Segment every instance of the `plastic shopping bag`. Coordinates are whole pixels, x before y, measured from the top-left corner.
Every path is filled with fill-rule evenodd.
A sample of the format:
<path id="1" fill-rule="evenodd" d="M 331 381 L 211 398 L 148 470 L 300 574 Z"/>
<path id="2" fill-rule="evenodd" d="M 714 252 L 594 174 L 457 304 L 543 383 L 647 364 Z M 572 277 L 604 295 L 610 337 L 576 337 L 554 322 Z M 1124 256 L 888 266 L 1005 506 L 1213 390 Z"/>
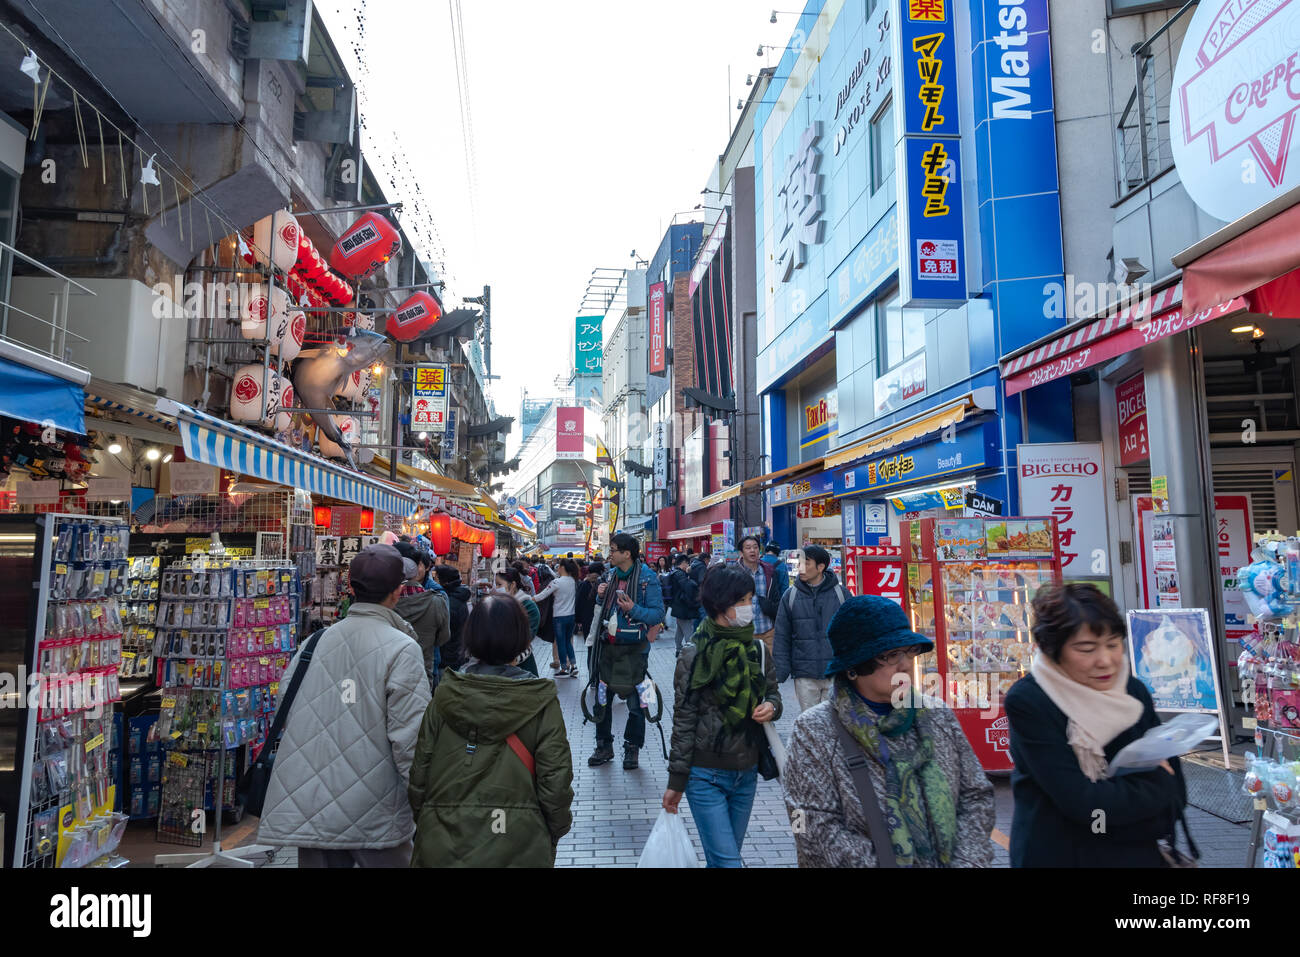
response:
<path id="1" fill-rule="evenodd" d="M 638 862 L 638 868 L 698 868 L 700 863 L 680 813 L 670 813 L 666 810 L 662 810 Z"/>

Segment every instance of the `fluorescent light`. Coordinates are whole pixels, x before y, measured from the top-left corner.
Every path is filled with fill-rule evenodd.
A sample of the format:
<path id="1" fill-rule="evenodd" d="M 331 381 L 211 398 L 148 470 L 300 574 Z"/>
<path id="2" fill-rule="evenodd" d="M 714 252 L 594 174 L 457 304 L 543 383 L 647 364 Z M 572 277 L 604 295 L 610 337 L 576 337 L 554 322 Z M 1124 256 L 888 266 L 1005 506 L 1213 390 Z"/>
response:
<path id="1" fill-rule="evenodd" d="M 1255 328 L 1253 324 L 1246 324 L 1244 325 L 1234 327 L 1230 330 L 1232 334 L 1241 334 L 1253 332 L 1254 328 Z"/>
<path id="2" fill-rule="evenodd" d="M 169 463 L 173 460 L 174 454 L 169 452 L 162 459 L 163 463 Z"/>
<path id="3" fill-rule="evenodd" d="M 108 452 L 115 455 L 121 453 L 123 447 L 118 443 L 113 441 L 108 447 Z"/>

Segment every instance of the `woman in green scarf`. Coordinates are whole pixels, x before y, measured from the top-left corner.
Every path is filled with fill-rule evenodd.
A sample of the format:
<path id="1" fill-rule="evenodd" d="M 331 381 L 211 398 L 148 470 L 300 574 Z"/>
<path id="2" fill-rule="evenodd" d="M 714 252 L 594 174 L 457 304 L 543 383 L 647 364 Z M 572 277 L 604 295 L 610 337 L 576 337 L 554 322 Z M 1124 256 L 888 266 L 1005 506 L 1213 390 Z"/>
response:
<path id="1" fill-rule="evenodd" d="M 988 867 L 992 861 L 991 833 L 995 822 L 993 789 L 951 709 L 912 692 L 908 679 L 918 656 L 934 648 L 932 640 L 913 631 L 904 611 L 888 598 L 858 595 L 843 603 L 832 619 L 827 632 L 833 655 L 825 675 L 834 679 L 831 698 L 799 715 L 790 741 L 782 782 L 794 832 L 800 867 Z M 858 790 L 864 772 L 871 791 Z"/>
<path id="2" fill-rule="evenodd" d="M 755 580 L 736 566 L 715 566 L 704 578 L 699 598 L 707 615 L 695 633 L 694 643 L 683 646 L 675 676 L 675 701 L 668 786 L 663 798 L 663 808 L 675 814 L 684 793 L 698 830 L 708 867 L 742 867 L 741 850 L 756 792 L 759 749 L 764 743 L 762 724 L 779 718 L 782 707 L 773 662 L 754 637 L 752 600 Z"/>

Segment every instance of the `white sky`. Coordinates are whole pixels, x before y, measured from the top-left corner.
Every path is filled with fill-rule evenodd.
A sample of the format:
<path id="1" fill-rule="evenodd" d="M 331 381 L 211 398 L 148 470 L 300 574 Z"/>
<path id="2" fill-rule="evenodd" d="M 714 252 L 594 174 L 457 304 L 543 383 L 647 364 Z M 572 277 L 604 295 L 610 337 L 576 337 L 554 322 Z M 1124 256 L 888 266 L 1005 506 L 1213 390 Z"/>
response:
<path id="1" fill-rule="evenodd" d="M 798 18 L 781 14 L 771 25 L 772 0 L 551 0 L 461 0 L 474 138 L 477 218 L 471 214 L 448 5 L 444 0 L 318 0 L 317 4 L 361 92 L 369 160 L 398 143 L 446 250 L 447 306 L 492 285 L 494 397 L 499 413 L 517 416 L 523 388 L 537 398 L 557 394 L 553 380 L 571 367 L 572 322 L 593 267 L 632 267 L 631 250 L 648 260 L 674 215 L 717 200 L 699 195 L 739 116 L 735 100 L 747 98 L 746 74 L 779 62 L 779 49 L 755 55 L 760 43 L 784 48 Z M 365 68 L 359 68 L 351 53 L 360 11 L 365 20 Z M 390 200 L 411 200 L 403 179 L 395 190 L 380 176 Z M 517 423 L 507 446 L 513 451 L 520 441 Z"/>

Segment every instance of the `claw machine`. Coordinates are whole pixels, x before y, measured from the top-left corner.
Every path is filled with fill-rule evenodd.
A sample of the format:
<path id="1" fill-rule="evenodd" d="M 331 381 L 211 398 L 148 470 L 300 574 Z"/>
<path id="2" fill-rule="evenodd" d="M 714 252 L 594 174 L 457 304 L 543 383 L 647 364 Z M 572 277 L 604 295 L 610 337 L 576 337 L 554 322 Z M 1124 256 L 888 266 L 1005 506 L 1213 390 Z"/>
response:
<path id="1" fill-rule="evenodd" d="M 1054 517 L 1000 517 L 938 518 L 901 523 L 901 539 L 907 571 L 906 599 L 900 603 L 910 613 L 915 630 L 935 640 L 935 651 L 919 660 L 917 677 L 923 694 L 941 698 L 952 708 L 985 771 L 1010 771 L 1009 729 L 1002 703 L 1009 688 L 1029 670 L 1032 651 L 1030 603 L 1040 585 L 1061 582 L 1061 558 Z"/>

